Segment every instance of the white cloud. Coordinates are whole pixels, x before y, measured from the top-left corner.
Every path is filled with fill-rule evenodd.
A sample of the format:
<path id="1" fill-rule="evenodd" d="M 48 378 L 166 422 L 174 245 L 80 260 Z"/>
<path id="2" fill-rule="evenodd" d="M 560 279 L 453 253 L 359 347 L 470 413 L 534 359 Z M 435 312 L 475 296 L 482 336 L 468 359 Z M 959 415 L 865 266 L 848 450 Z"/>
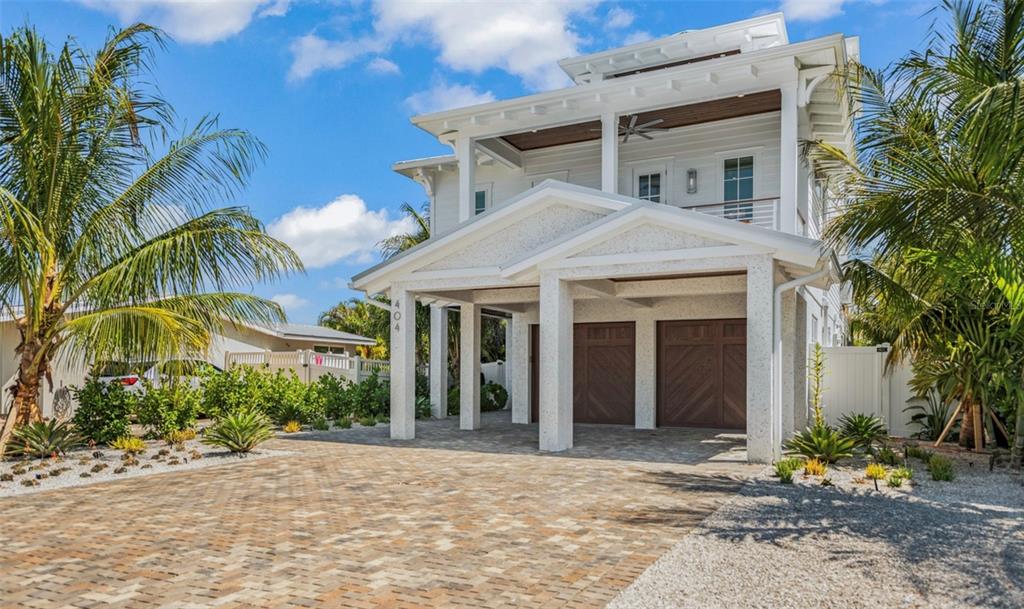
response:
<path id="1" fill-rule="evenodd" d="M 367 64 L 367 69 L 378 74 L 397 74 L 401 73 L 400 67 L 395 63 L 383 57 L 376 57 Z"/>
<path id="2" fill-rule="evenodd" d="M 645 42 L 654 38 L 654 37 L 650 32 L 644 31 L 634 31 L 623 38 L 623 45 L 630 45 L 642 42 Z"/>
<path id="3" fill-rule="evenodd" d="M 847 0 L 782 0 L 780 9 L 789 21 L 820 21 L 834 17 L 843 13 L 843 6 Z"/>
<path id="4" fill-rule="evenodd" d="M 440 80 L 429 89 L 413 94 L 405 100 L 408 107 L 417 114 L 423 114 L 495 101 L 495 96 L 489 91 L 480 92 L 470 86 L 458 84 L 449 84 Z"/>
<path id="5" fill-rule="evenodd" d="M 308 268 L 326 267 L 345 258 L 356 262 L 365 262 L 371 259 L 379 241 L 393 235 L 414 231 L 413 220 L 406 218 L 392 218 L 387 210 L 370 211 L 362 199 L 356 195 L 345 194 L 320 207 L 298 207 L 273 221 L 268 227 L 269 234 L 289 244 L 297 253 Z"/>
<path id="6" fill-rule="evenodd" d="M 633 23 L 635 16 L 631 11 L 618 7 L 614 7 L 608 11 L 606 16 L 605 27 L 609 29 L 620 29 L 628 27 Z"/>
<path id="7" fill-rule="evenodd" d="M 239 33 L 247 27 L 255 16 L 281 16 L 287 12 L 290 0 L 80 0 L 84 5 L 113 14 L 124 24 L 142 21 L 153 24 L 165 30 L 176 40 L 181 42 L 206 44 L 225 39 Z"/>
<path id="8" fill-rule="evenodd" d="M 557 60 L 578 54 L 579 36 L 573 29 L 571 19 L 590 10 L 592 2 L 582 0 L 558 2 L 539 0 L 524 0 L 520 2 L 379 0 L 375 3 L 376 21 L 375 26 L 379 34 L 391 39 L 414 40 L 425 37 L 429 43 L 439 48 L 441 62 L 452 69 L 477 73 L 492 68 L 498 68 L 520 77 L 529 88 L 545 90 L 567 85 L 568 78 L 557 65 Z"/>
<path id="9" fill-rule="evenodd" d="M 364 38 L 342 41 L 335 41 L 327 40 L 311 33 L 294 40 L 291 45 L 293 60 L 288 76 L 289 80 L 303 80 L 317 71 L 325 69 L 335 69 L 343 67 L 362 56 L 382 50 L 384 46 L 381 41 L 370 38 Z"/>
<path id="10" fill-rule="evenodd" d="M 304 308 L 309 302 L 308 300 L 292 293 L 284 293 L 271 296 L 270 300 L 278 304 L 288 313 L 292 311 Z"/>

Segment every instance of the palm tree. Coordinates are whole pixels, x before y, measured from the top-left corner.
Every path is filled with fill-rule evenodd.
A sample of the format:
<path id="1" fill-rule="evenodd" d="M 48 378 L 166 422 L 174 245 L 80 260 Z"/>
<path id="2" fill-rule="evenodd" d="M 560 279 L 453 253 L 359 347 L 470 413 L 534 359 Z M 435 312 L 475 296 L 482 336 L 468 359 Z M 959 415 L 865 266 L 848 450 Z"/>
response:
<path id="1" fill-rule="evenodd" d="M 388 357 L 387 340 L 390 331 L 388 314 L 384 309 L 369 304 L 358 298 L 352 298 L 342 302 L 321 314 L 318 321 L 319 325 L 329 327 L 337 330 L 375 338 L 377 345 L 368 348 L 358 347 L 361 356 L 377 359 L 384 359 Z M 388 306 L 386 301 L 380 300 L 384 306 Z"/>
<path id="2" fill-rule="evenodd" d="M 942 363 L 946 373 L 958 378 L 946 387 L 962 402 L 966 423 L 979 420 L 970 412 L 975 401 L 989 392 L 984 376 L 993 372 L 992 340 L 977 330 L 999 323 L 998 335 L 1006 337 L 1019 302 L 999 295 L 1000 274 L 988 272 L 989 267 L 1005 269 L 1024 268 L 1024 43 L 1024 0 L 981 3 L 948 0 L 942 5 L 948 21 L 934 26 L 926 52 L 914 52 L 881 73 L 854 64 L 841 76 L 861 117 L 857 124 L 858 156 L 819 142 L 808 143 L 807 153 L 841 200 L 849 201 L 827 227 L 826 238 L 835 246 L 854 253 L 845 267 L 859 308 L 858 322 L 865 333 L 892 342 L 891 360 L 911 359 L 918 363 Z M 1024 371 L 1012 367 L 998 372 L 1020 385 Z M 971 433 L 961 433 L 961 443 L 970 442 Z M 998 365 L 1014 366 L 1011 358 Z"/>
<path id="3" fill-rule="evenodd" d="M 265 153 L 264 145 L 244 130 L 219 128 L 215 119 L 204 118 L 175 138 L 172 109 L 145 84 L 154 45 L 162 45 L 159 31 L 139 23 L 112 34 L 92 58 L 69 40 L 54 55 L 37 32 L 25 26 L 0 41 L 0 309 L 15 321 L 19 334 L 17 374 L 12 388 L 13 404 L 4 424 L 0 445 L 16 426 L 40 419 L 38 392 L 57 355 L 83 362 L 105 359 L 160 359 L 205 351 L 211 334 L 226 323 L 267 323 L 284 318 L 279 306 L 247 293 L 253 282 L 272 280 L 302 268 L 298 257 L 284 244 L 266 235 L 260 222 L 242 207 L 213 208 L 215 203 L 236 197 Z"/>
<path id="4" fill-rule="evenodd" d="M 378 246 L 384 259 L 387 260 L 429 239 L 430 235 L 430 229 L 429 208 L 428 204 L 424 204 L 422 211 L 418 211 L 407 202 L 403 202 L 400 207 L 403 214 L 412 221 L 414 228 L 413 232 L 400 234 L 389 237 L 379 242 Z"/>

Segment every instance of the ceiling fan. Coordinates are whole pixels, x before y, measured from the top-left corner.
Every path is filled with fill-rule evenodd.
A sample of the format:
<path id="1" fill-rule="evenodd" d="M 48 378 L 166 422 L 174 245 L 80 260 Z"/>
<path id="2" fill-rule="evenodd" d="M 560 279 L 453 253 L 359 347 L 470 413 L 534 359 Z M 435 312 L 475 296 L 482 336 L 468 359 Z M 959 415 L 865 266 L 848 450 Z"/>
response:
<path id="1" fill-rule="evenodd" d="M 634 135 L 650 140 L 654 139 L 648 134 L 658 132 L 664 132 L 668 130 L 664 128 L 657 128 L 654 126 L 662 123 L 665 119 L 655 119 L 641 124 L 637 124 L 639 117 L 638 113 L 628 116 L 628 123 L 624 125 L 620 122 L 618 130 L 618 135 L 622 136 L 622 143 L 626 143 L 631 136 Z M 601 129 L 591 129 L 591 131 L 601 131 Z"/>

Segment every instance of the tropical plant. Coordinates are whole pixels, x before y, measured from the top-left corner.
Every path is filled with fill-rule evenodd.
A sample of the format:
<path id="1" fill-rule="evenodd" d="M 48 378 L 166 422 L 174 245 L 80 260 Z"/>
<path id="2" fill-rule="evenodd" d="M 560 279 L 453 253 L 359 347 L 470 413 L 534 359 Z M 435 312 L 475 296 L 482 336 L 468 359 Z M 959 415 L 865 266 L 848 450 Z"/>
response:
<path id="1" fill-rule="evenodd" d="M 264 414 L 253 410 L 241 410 L 227 414 L 205 430 L 202 441 L 206 444 L 225 448 L 231 452 L 241 454 L 249 453 L 260 444 L 273 437 L 273 430 L 269 421 Z"/>
<path id="2" fill-rule="evenodd" d="M 874 445 L 884 439 L 887 435 L 887 431 L 883 422 L 876 416 L 857 413 L 843 415 L 839 421 L 842 434 L 846 437 L 854 440 L 858 448 L 866 452 L 871 452 Z"/>
<path id="3" fill-rule="evenodd" d="M 915 458 L 927 464 L 933 454 L 931 451 L 915 445 L 909 445 L 904 449 L 908 458 Z"/>
<path id="4" fill-rule="evenodd" d="M 170 445 L 178 445 L 190 440 L 194 440 L 197 435 L 196 429 L 189 428 L 184 429 L 176 429 L 167 433 L 163 438 L 166 443 Z"/>
<path id="5" fill-rule="evenodd" d="M 876 480 L 884 479 L 889 473 L 883 465 L 876 463 L 869 463 L 865 469 L 865 476 L 867 479 Z"/>
<path id="6" fill-rule="evenodd" d="M 852 254 L 843 271 L 853 286 L 857 325 L 874 340 L 892 343 L 888 362 L 912 360 L 920 388 L 936 387 L 945 398 L 957 401 L 963 422 L 959 440 L 964 445 L 980 443 L 981 407 L 990 412 L 1001 407 L 1006 420 L 1016 419 L 1015 462 L 1024 448 L 1024 417 L 1016 417 L 1024 391 L 1021 270 L 1024 266 L 1024 205 L 1024 108 L 1019 99 L 1024 70 L 1024 0 L 985 2 L 948 0 L 941 6 L 948 19 L 937 20 L 926 49 L 911 53 L 883 73 L 852 65 L 840 79 L 860 113 L 857 127 L 857 156 L 825 143 L 809 142 L 807 155 L 828 182 L 828 190 L 846 204 L 828 225 L 825 238 L 833 245 Z"/>
<path id="7" fill-rule="evenodd" d="M 930 387 L 925 393 L 909 400 L 910 405 L 904 408 L 904 412 L 912 413 L 908 422 L 921 428 L 912 436 L 920 439 L 934 441 L 938 439 L 950 416 L 951 401 L 942 397 L 934 387 Z M 958 438 L 959 427 L 957 424 L 947 437 L 954 439 Z"/>
<path id="8" fill-rule="evenodd" d="M 892 488 L 900 488 L 903 484 L 904 478 L 897 473 L 893 471 L 889 476 L 887 480 L 887 485 Z"/>
<path id="9" fill-rule="evenodd" d="M 296 433 L 302 431 L 302 425 L 298 421 L 294 420 L 289 420 L 283 424 L 282 429 L 283 433 Z"/>
<path id="10" fill-rule="evenodd" d="M 429 203 L 423 204 L 421 211 L 417 211 L 414 207 L 407 202 L 403 202 L 400 207 L 401 212 L 405 215 L 407 221 L 412 224 L 413 230 L 409 232 L 397 234 L 386 238 L 377 244 L 384 259 L 389 260 L 400 253 L 426 241 L 430 236 Z"/>
<path id="11" fill-rule="evenodd" d="M 845 437 L 839 432 L 827 426 L 813 426 L 804 429 L 784 444 L 786 450 L 792 453 L 799 454 L 809 459 L 816 459 L 832 465 L 841 459 L 851 457 L 856 444 L 855 440 Z"/>
<path id="12" fill-rule="evenodd" d="M 262 387 L 264 391 L 261 402 L 264 406 L 264 411 L 275 423 L 283 425 L 289 422 L 307 423 L 318 416 L 322 416 L 323 412 L 314 412 L 313 405 L 321 406 L 318 400 L 309 400 L 310 393 L 315 394 L 316 385 L 311 385 L 313 392 L 307 391 L 307 385 L 292 371 L 278 371 L 273 374 L 268 375 Z"/>
<path id="13" fill-rule="evenodd" d="M 22 456 L 38 458 L 50 457 L 55 454 L 62 455 L 84 444 L 84 438 L 80 435 L 66 422 L 59 422 L 55 418 L 45 422 L 37 421 L 17 428 L 12 436 L 12 441 L 7 445 L 5 455 L 10 456 Z"/>
<path id="14" fill-rule="evenodd" d="M 952 461 L 948 458 L 937 454 L 931 456 L 927 463 L 927 468 L 934 481 L 952 481 L 955 476 Z"/>
<path id="15" fill-rule="evenodd" d="M 200 392 L 184 382 L 169 382 L 155 387 L 144 379 L 143 384 L 144 390 L 138 401 L 136 411 L 138 423 L 147 427 L 153 437 L 166 437 L 172 433 L 189 429 L 195 426 L 201 402 Z"/>
<path id="16" fill-rule="evenodd" d="M 780 478 L 781 483 L 792 483 L 794 472 L 798 470 L 803 464 L 803 460 L 795 457 L 790 457 L 775 462 L 774 467 L 775 475 Z"/>
<path id="17" fill-rule="evenodd" d="M 888 446 L 882 446 L 874 452 L 874 458 L 876 462 L 889 466 L 896 466 L 899 462 L 899 458 L 896 452 Z"/>
<path id="18" fill-rule="evenodd" d="M 808 373 L 810 389 L 809 402 L 812 414 L 813 424 L 816 427 L 824 427 L 826 424 L 823 406 L 823 396 L 824 390 L 823 386 L 825 366 L 825 358 L 824 351 L 820 343 L 815 342 L 809 360 Z"/>
<path id="19" fill-rule="evenodd" d="M 55 53 L 38 33 L 26 25 L 0 38 L 0 309 L 13 318 L 18 329 L 18 369 L 12 391 L 13 405 L 0 433 L 0 446 L 16 426 L 40 420 L 39 390 L 58 354 L 70 361 L 161 360 L 201 354 L 208 346 L 210 335 L 227 323 L 267 323 L 284 318 L 278 305 L 250 294 L 251 285 L 302 268 L 298 257 L 286 245 L 266 235 L 259 220 L 241 207 L 213 209 L 213 204 L 236 196 L 265 154 L 264 146 L 246 131 L 220 128 L 214 118 L 202 118 L 184 131 L 175 127 L 172 108 L 156 94 L 148 76 L 153 44 L 163 44 L 159 31 L 140 23 L 112 33 L 93 56 L 68 39 Z"/>
<path id="20" fill-rule="evenodd" d="M 506 406 L 508 399 L 508 392 L 502 385 L 492 382 L 488 382 L 481 386 L 481 412 L 502 410 Z"/>
<path id="21" fill-rule="evenodd" d="M 374 359 L 385 359 L 389 356 L 388 347 L 390 336 L 389 314 L 386 309 L 391 304 L 385 299 L 379 297 L 375 298 L 382 306 L 374 306 L 358 298 L 352 298 L 341 302 L 330 309 L 320 314 L 318 321 L 320 325 L 338 330 L 376 339 L 376 346 L 356 346 L 357 352 L 362 357 Z"/>
<path id="22" fill-rule="evenodd" d="M 824 476 L 827 470 L 827 464 L 817 458 L 813 458 L 804 462 L 804 474 L 810 476 Z"/>
<path id="23" fill-rule="evenodd" d="M 129 436 L 123 436 L 110 443 L 111 448 L 123 451 L 128 454 L 135 454 L 143 452 L 146 450 L 146 443 L 140 438 Z"/>
<path id="24" fill-rule="evenodd" d="M 118 438 L 130 435 L 131 418 L 136 410 L 137 402 L 136 395 L 127 391 L 124 386 L 116 382 L 112 383 L 104 382 L 95 376 L 90 376 L 81 388 L 72 386 L 71 391 L 78 403 L 73 419 L 75 429 L 87 439 L 100 444 L 108 444 Z"/>

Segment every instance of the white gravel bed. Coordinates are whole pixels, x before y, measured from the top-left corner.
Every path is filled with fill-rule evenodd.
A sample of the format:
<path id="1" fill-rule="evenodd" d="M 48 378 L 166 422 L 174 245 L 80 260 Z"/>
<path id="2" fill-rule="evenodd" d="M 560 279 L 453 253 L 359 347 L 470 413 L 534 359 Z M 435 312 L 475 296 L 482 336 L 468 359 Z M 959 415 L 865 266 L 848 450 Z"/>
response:
<path id="1" fill-rule="evenodd" d="M 59 459 L 8 460 L 0 461 L 0 476 L 13 475 L 14 481 L 0 480 L 0 497 L 30 494 L 54 489 L 81 486 L 172 471 L 190 470 L 287 454 L 287 451 L 264 449 L 259 449 L 242 458 L 223 449 L 206 445 L 195 439 L 184 443 L 183 448 L 178 450 L 162 441 L 149 441 L 145 452 L 135 456 L 136 463 L 124 463 L 122 451 L 105 447 L 100 448 L 76 450 Z M 35 483 L 30 486 L 25 485 L 24 480 L 31 480 Z M 26 470 L 16 475 L 17 470 Z"/>
<path id="2" fill-rule="evenodd" d="M 933 482 L 919 462 L 914 463 L 914 485 L 891 490 L 880 480 L 878 493 L 872 483 L 853 484 L 863 469 L 837 468 L 827 474 L 836 486 L 822 487 L 818 478 L 782 485 L 769 468 L 670 550 L 607 606 L 612 609 L 813 608 L 857 609 L 920 608 L 1024 608 L 1024 490 L 1019 475 L 958 463 L 954 482 Z"/>

